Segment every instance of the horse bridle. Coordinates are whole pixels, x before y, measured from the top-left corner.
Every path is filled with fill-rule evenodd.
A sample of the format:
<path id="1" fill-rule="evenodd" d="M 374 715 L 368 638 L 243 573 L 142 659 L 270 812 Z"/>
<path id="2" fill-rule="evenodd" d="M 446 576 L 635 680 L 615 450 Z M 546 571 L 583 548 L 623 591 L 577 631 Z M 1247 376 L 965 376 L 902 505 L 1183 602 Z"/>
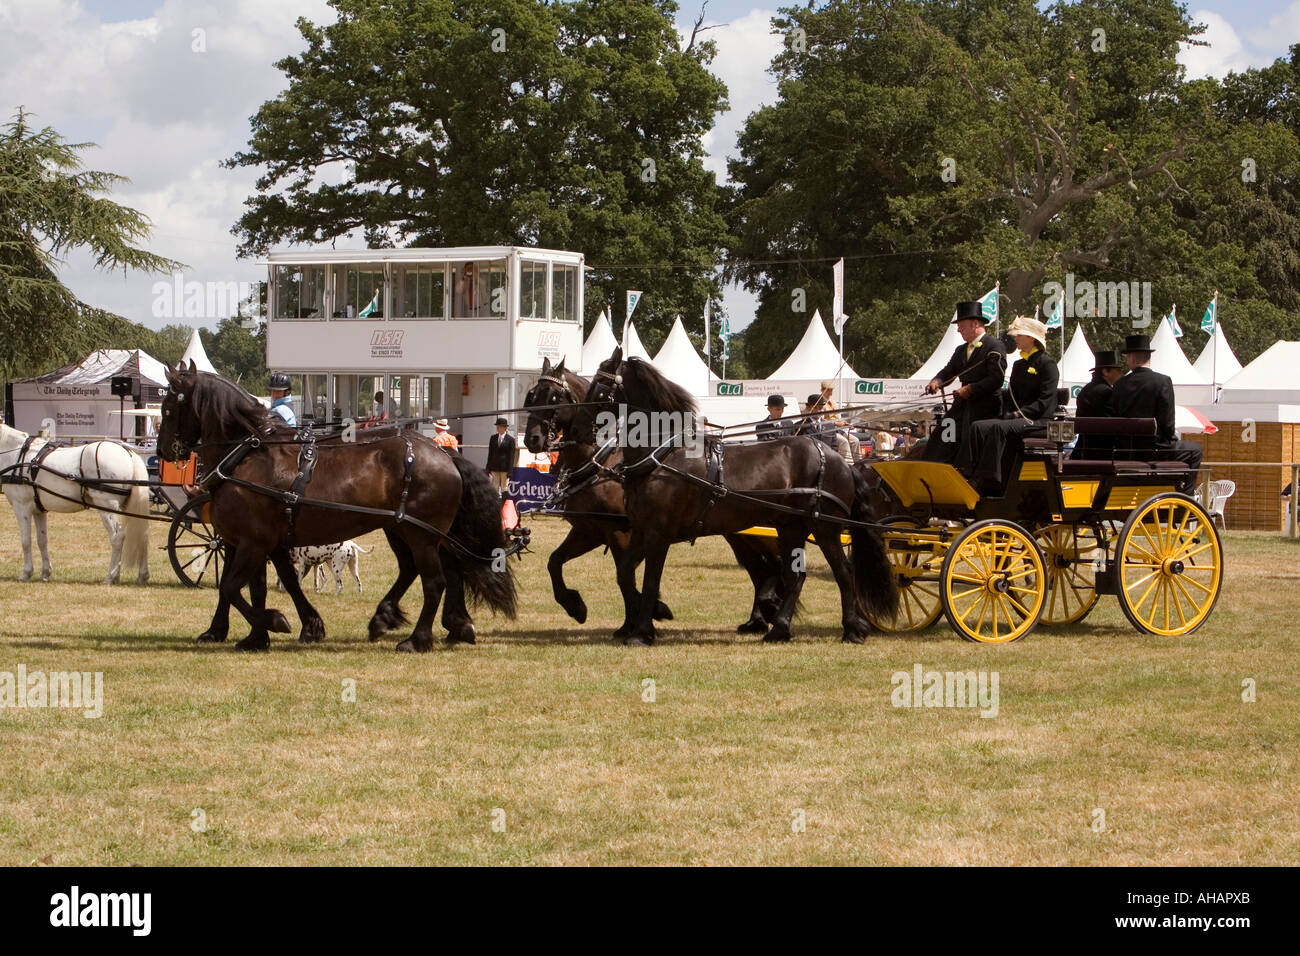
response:
<path id="1" fill-rule="evenodd" d="M 579 404 L 567 381 L 555 376 L 545 374 L 538 376 L 537 383 L 525 398 L 525 407 L 536 404 L 549 408 L 543 415 L 530 410 L 530 416 L 536 415 L 546 426 L 544 452 L 558 450 L 558 433 L 555 422 L 559 409 L 555 407 L 558 403 L 554 401 L 536 402 L 535 389 L 544 383 L 553 387 L 572 405 Z"/>

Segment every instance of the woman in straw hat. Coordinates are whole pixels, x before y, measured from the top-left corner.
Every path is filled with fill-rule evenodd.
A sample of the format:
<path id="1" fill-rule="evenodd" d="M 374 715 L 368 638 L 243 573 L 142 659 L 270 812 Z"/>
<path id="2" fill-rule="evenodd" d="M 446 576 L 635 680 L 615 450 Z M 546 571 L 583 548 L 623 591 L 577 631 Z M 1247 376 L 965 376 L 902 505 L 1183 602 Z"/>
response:
<path id="1" fill-rule="evenodd" d="M 964 460 L 959 460 L 958 465 L 971 476 L 973 485 L 983 494 L 1001 494 L 1004 482 L 1004 469 L 1009 463 L 1009 455 L 1019 447 L 1018 439 L 1027 435 L 1043 435 L 1056 410 L 1059 374 L 1056 362 L 1045 351 L 1046 329 L 1043 322 L 1026 316 L 1016 316 L 1009 329 L 1019 351 L 1011 372 L 1009 386 L 1002 394 L 1001 418 L 975 422 L 972 426 Z"/>

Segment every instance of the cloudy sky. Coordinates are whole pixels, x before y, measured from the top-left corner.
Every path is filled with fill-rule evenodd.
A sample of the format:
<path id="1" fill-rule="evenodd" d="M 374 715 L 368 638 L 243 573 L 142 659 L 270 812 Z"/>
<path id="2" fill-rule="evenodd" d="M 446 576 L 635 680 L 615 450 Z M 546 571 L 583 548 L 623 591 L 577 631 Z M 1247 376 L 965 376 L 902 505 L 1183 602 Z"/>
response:
<path id="1" fill-rule="evenodd" d="M 223 170 L 218 163 L 247 144 L 248 117 L 283 88 L 283 76 L 270 64 L 301 48 L 295 18 L 326 22 L 332 15 L 322 0 L 0 0 L 0 103 L 8 119 L 20 104 L 71 140 L 98 143 L 85 159 L 91 166 L 125 175 L 131 180 L 113 198 L 146 213 L 155 225 L 149 249 L 188 264 L 184 279 L 203 282 L 258 281 L 266 273 L 253 262 L 236 260 L 230 230 L 256 177 L 248 170 Z M 777 4 L 759 8 L 742 0 L 709 0 L 708 22 L 722 25 L 708 34 L 720 48 L 713 69 L 729 86 L 731 109 L 706 139 L 710 168 L 725 179 L 725 162 L 745 115 L 774 98 L 775 87 L 765 69 L 778 45 L 767 24 Z M 1192 0 L 1193 18 L 1207 24 L 1210 47 L 1185 50 L 1181 59 L 1192 75 L 1216 75 L 1270 62 L 1300 38 L 1300 0 Z M 86 258 L 74 253 L 62 267 L 62 277 L 83 300 L 155 327 L 170 321 L 153 315 L 155 276 L 97 273 Z M 752 316 L 753 300 L 737 289 L 726 297 L 734 328 L 744 327 Z M 688 28 L 699 8 L 694 0 L 683 3 L 682 26 Z M 216 325 L 214 316 L 197 324 Z"/>

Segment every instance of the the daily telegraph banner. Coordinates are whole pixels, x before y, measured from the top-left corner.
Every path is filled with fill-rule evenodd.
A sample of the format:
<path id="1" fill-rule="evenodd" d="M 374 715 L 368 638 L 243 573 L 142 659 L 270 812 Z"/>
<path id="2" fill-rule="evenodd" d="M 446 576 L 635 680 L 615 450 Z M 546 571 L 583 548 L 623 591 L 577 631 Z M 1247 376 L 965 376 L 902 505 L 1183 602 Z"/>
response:
<path id="1" fill-rule="evenodd" d="M 553 491 L 555 484 L 555 472 L 542 472 L 532 468 L 522 467 L 515 467 L 512 471 L 507 487 L 507 494 L 514 500 L 516 508 L 520 513 L 538 510 Z"/>

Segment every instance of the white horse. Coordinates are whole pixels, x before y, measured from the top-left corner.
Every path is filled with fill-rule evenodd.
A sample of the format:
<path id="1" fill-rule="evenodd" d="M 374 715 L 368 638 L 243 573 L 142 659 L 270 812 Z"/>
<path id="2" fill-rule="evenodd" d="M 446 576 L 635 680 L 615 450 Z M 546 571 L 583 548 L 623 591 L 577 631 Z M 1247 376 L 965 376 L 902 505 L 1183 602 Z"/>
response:
<path id="1" fill-rule="evenodd" d="M 105 441 L 54 449 L 45 456 L 35 476 L 26 468 L 12 470 L 13 465 L 30 463 L 47 441 L 42 438 L 33 439 L 23 455 L 29 434 L 0 424 L 0 472 L 4 477 L 3 491 L 18 519 L 24 562 L 20 580 L 29 581 L 34 576 L 31 527 L 34 520 L 42 562 L 41 581 L 49 581 L 52 568 L 48 552 L 46 512 L 71 513 L 95 506 L 99 512 L 110 539 L 112 552 L 107 583 L 118 583 L 123 560 L 128 568 L 138 566 L 137 584 L 148 581 L 149 490 L 146 484 L 131 485 L 126 482 L 146 482 L 149 474 L 141 457 L 117 442 Z M 90 485 L 77 483 L 80 478 L 92 479 Z M 26 482 L 34 477 L 36 487 Z"/>

